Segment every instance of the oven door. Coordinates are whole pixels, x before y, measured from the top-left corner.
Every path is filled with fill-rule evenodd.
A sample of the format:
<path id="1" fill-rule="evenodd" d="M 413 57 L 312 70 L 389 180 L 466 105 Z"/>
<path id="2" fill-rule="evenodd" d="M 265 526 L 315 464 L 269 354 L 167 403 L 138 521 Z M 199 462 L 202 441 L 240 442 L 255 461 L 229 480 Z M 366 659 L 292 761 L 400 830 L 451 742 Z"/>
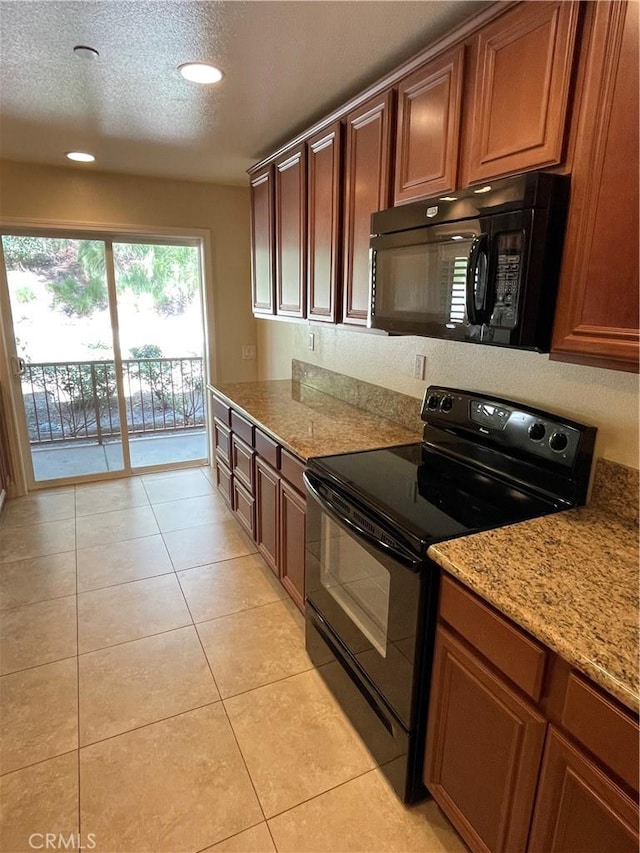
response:
<path id="1" fill-rule="evenodd" d="M 345 495 L 310 471 L 304 474 L 308 493 L 306 531 L 305 582 L 307 604 L 330 630 L 339 643 L 343 654 L 364 682 L 373 686 L 407 729 L 412 727 L 414 684 L 421 673 L 424 641 L 417 638 L 422 637 L 425 605 L 424 562 L 392 544 L 393 530 L 386 534 L 378 521 L 355 504 L 349 505 Z"/>

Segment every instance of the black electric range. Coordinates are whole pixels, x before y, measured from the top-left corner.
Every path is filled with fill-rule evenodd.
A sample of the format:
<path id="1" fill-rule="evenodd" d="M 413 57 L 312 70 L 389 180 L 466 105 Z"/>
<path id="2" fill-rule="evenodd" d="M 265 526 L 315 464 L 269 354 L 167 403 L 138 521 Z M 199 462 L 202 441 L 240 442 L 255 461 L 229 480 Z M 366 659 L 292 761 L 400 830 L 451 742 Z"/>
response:
<path id="1" fill-rule="evenodd" d="M 427 558 L 427 549 L 433 543 L 575 507 L 585 502 L 596 429 L 525 405 L 479 393 L 440 387 L 429 387 L 421 409 L 425 425 L 422 443 L 310 459 L 305 479 L 308 494 L 305 561 L 307 650 L 404 801 L 411 802 L 424 795 L 421 773 L 439 578 L 439 569 Z"/>

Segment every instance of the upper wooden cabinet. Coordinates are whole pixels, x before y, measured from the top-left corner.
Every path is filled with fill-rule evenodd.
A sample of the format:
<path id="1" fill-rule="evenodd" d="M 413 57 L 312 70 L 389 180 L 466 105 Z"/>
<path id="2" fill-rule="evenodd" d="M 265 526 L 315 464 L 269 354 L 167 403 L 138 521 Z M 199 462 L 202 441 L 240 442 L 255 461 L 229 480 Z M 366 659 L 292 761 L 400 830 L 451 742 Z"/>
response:
<path id="1" fill-rule="evenodd" d="M 467 120 L 464 135 L 466 169 L 462 179 L 465 184 L 525 170 L 559 164 L 563 158 L 567 109 L 570 91 L 580 4 L 566 0 L 556 2 L 523 2 L 481 29 L 472 43 L 471 81 L 468 87 Z"/>
<path id="2" fill-rule="evenodd" d="M 390 174 L 392 143 L 392 120 L 393 92 L 387 91 L 346 115 L 346 139 L 343 242 L 344 248 L 342 321 L 347 324 L 366 326 L 369 306 L 369 246 L 371 214 L 390 206 Z"/>
<path id="3" fill-rule="evenodd" d="M 251 250 L 252 272 L 252 295 L 253 313 L 258 314 L 273 314 L 275 309 L 274 294 L 274 191 L 273 166 L 268 167 L 252 175 L 250 180 L 251 192 Z"/>
<path id="4" fill-rule="evenodd" d="M 395 170 L 394 204 L 456 189 L 462 93 L 464 46 L 460 46 L 431 61 L 401 82 L 398 91 L 398 107 Z"/>
<path id="5" fill-rule="evenodd" d="M 638 371 L 640 336 L 638 330 L 638 264 L 639 203 L 638 186 L 639 155 L 638 2 L 592 3 L 593 19 L 585 46 L 586 68 L 576 128 L 576 146 L 572 174 L 572 195 L 566 233 L 564 256 L 553 337 L 551 358 L 610 368 Z"/>
<path id="6" fill-rule="evenodd" d="M 339 121 L 309 140 L 307 144 L 308 168 L 308 195 L 307 290 L 308 319 L 335 323 L 337 318 L 337 296 L 339 276 L 339 246 L 340 228 L 342 127 Z"/>
<path id="7" fill-rule="evenodd" d="M 283 316 L 294 317 L 305 317 L 306 280 L 306 146 L 302 144 L 286 153 L 275 162 L 275 245 L 276 267 L 276 313 Z"/>

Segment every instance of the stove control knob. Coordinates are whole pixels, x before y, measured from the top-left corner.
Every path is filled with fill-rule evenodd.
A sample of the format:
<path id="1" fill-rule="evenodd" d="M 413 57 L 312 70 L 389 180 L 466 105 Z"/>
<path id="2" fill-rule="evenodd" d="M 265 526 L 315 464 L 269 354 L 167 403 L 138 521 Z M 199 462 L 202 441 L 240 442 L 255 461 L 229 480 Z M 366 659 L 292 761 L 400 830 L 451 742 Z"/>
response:
<path id="1" fill-rule="evenodd" d="M 529 428 L 528 433 L 530 438 L 534 441 L 539 441 L 543 439 L 546 433 L 546 428 L 543 422 L 534 422 Z"/>
<path id="2" fill-rule="evenodd" d="M 552 450 L 556 452 L 561 452 L 565 450 L 568 444 L 568 439 L 566 434 L 561 432 L 554 432 L 551 437 L 549 441 L 549 445 Z"/>
<path id="3" fill-rule="evenodd" d="M 437 409 L 439 403 L 440 397 L 436 394 L 430 394 L 427 399 L 427 408 L 432 411 Z"/>
<path id="4" fill-rule="evenodd" d="M 452 409 L 453 405 L 453 400 L 451 396 L 448 395 L 443 398 L 441 402 L 440 407 L 443 412 L 448 412 Z"/>

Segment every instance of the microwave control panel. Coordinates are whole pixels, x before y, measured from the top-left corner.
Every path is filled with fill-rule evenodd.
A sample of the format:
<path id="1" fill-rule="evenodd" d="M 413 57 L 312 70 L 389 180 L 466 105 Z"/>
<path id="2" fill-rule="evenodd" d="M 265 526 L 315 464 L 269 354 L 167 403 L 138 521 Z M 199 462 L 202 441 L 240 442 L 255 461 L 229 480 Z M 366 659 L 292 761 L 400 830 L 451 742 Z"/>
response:
<path id="1" fill-rule="evenodd" d="M 512 329 L 516 327 L 518 322 L 518 308 L 522 270 L 522 254 L 523 232 L 500 233 L 494 238 L 497 251 L 497 258 L 495 276 L 495 300 L 489 325 L 493 327 L 498 327 Z"/>

